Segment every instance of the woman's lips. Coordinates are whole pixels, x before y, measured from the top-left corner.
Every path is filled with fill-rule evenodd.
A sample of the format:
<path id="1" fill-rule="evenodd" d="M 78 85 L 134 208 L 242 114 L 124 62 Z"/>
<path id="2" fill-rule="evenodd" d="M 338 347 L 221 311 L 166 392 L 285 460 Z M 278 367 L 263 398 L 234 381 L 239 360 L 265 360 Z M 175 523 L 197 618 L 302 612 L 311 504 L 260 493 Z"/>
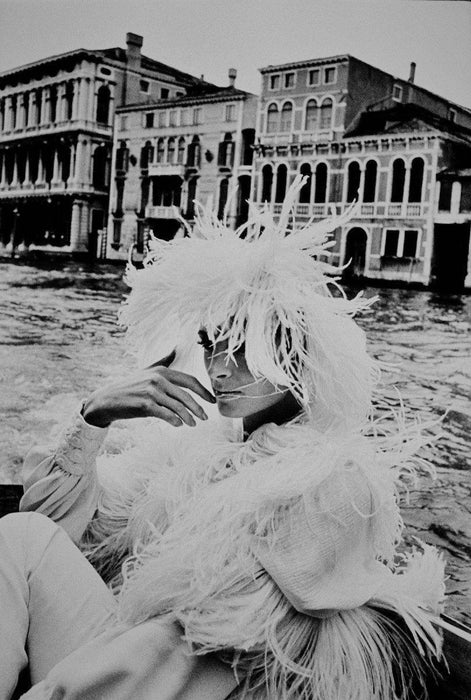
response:
<path id="1" fill-rule="evenodd" d="M 231 391 L 233 390 L 219 390 L 213 389 L 216 398 L 220 397 L 241 395 L 242 392 L 241 392 L 237 390 Z"/>

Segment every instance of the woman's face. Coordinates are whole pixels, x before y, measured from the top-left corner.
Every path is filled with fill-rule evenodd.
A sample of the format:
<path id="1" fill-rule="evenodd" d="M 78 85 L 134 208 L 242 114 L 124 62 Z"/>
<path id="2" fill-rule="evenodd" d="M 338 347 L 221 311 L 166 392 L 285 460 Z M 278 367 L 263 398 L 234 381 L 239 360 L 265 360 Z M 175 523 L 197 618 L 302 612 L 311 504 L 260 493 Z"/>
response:
<path id="1" fill-rule="evenodd" d="M 266 414 L 270 408 L 275 408 L 290 393 L 288 389 L 276 387 L 266 379 L 255 380 L 247 366 L 243 347 L 235 354 L 235 361 L 226 357 L 227 341 L 212 344 L 205 330 L 200 330 L 200 343 L 204 349 L 204 358 L 205 364 L 217 402 L 219 412 L 225 417 L 244 418 L 262 412 Z"/>

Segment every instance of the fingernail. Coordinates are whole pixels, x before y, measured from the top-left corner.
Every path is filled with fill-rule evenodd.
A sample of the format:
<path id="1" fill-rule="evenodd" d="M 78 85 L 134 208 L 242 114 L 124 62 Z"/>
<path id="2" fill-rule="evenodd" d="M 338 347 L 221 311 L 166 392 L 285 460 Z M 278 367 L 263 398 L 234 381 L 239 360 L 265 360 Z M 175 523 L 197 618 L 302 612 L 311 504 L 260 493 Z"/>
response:
<path id="1" fill-rule="evenodd" d="M 202 420 L 207 420 L 208 418 L 207 414 L 204 412 L 203 411 L 201 416 Z"/>

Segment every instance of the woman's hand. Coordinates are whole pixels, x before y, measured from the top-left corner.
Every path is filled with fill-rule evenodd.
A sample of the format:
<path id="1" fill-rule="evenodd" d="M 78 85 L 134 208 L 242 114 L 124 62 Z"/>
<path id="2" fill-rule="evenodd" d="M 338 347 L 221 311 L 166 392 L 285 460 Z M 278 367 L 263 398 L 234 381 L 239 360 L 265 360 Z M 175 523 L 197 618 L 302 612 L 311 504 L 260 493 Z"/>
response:
<path id="1" fill-rule="evenodd" d="M 97 427 L 106 427 L 116 420 L 146 417 L 158 417 L 176 427 L 185 423 L 190 426 L 196 426 L 195 416 L 204 421 L 208 417 L 203 409 L 185 388 L 190 390 L 209 403 L 215 403 L 216 399 L 196 378 L 186 373 L 171 369 L 169 366 L 175 357 L 175 352 L 149 367 L 134 374 L 122 381 L 95 391 L 84 403 L 82 414 L 86 422 Z"/>

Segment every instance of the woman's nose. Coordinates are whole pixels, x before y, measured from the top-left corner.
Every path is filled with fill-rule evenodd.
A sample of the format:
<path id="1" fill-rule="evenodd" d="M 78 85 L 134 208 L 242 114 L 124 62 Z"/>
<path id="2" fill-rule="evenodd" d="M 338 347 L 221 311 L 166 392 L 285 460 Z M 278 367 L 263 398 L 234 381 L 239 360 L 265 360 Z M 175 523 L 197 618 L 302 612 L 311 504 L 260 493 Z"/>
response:
<path id="1" fill-rule="evenodd" d="M 213 356 L 210 361 L 207 371 L 211 380 L 221 379 L 225 379 L 231 376 L 232 372 L 232 362 L 227 360 L 225 353 L 221 353 Z"/>

